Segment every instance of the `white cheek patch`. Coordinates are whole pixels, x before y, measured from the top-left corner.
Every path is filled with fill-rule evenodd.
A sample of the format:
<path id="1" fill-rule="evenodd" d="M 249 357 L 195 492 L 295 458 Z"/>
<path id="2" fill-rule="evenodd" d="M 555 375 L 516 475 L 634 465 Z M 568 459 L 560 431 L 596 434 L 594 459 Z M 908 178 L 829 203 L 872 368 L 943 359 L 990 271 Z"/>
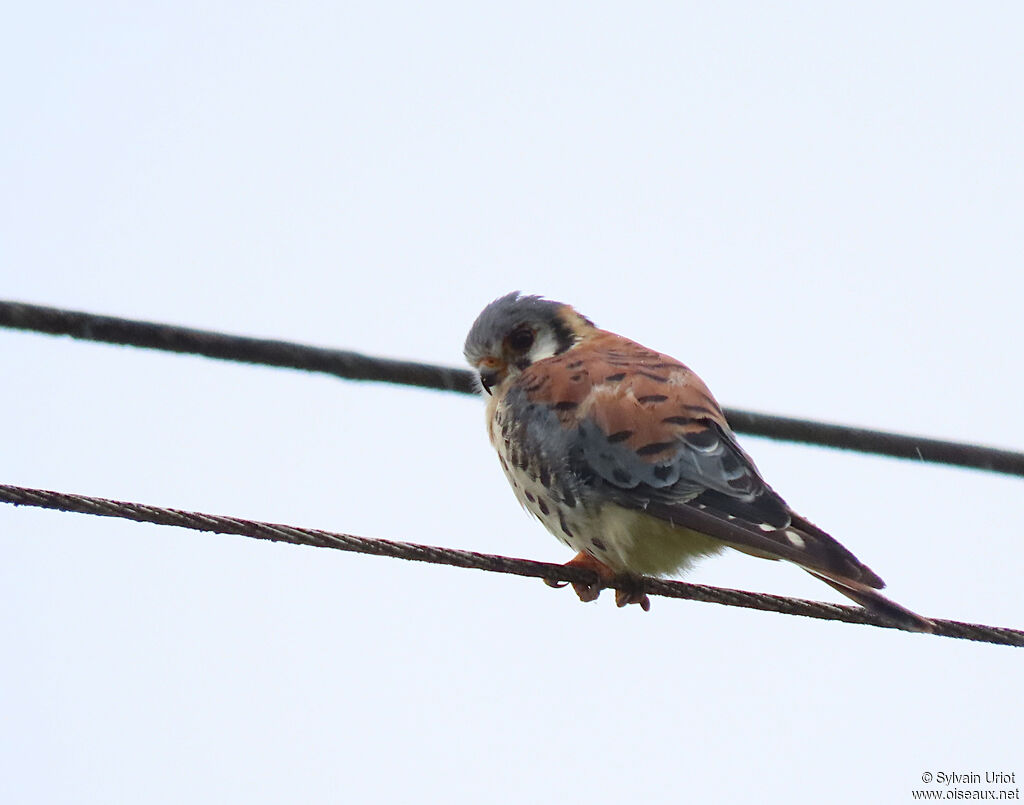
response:
<path id="1" fill-rule="evenodd" d="M 557 354 L 558 344 L 553 332 L 548 329 L 544 329 L 537 334 L 535 342 L 529 351 L 527 357 L 531 364 L 553 356 Z"/>

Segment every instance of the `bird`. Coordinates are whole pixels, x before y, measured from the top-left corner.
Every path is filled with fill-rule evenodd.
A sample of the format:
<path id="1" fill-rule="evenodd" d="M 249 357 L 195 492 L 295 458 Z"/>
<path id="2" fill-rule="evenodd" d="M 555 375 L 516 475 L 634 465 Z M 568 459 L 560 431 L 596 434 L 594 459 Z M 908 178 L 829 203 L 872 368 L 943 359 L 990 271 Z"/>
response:
<path id="1" fill-rule="evenodd" d="M 682 575 L 701 559 L 732 549 L 763 559 L 789 561 L 895 625 L 916 631 L 933 632 L 934 623 L 880 594 L 884 581 L 833 537 L 797 513 L 768 485 L 733 433 L 718 402 L 698 375 L 678 360 L 599 327 L 568 304 L 514 291 L 489 303 L 476 318 L 465 341 L 464 353 L 486 398 L 487 431 L 505 475 L 521 505 L 577 555 L 565 565 L 593 571 L 595 583 L 572 583 L 581 601 L 595 601 L 603 587 L 616 586 L 616 605 L 639 604 L 646 612 L 651 604 L 643 589 L 642 577 Z"/>

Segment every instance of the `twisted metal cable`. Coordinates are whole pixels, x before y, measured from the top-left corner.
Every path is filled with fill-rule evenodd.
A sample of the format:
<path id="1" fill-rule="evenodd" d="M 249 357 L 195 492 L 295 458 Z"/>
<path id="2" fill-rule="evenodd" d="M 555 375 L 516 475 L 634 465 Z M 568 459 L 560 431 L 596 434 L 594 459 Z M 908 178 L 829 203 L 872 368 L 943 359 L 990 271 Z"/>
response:
<path id="1" fill-rule="evenodd" d="M 601 582 L 594 572 L 577 567 L 426 545 L 365 537 L 121 501 L 0 484 L 0 502 L 180 527 L 199 531 L 219 533 L 417 561 L 544 579 L 550 582 L 573 582 L 591 585 Z M 816 601 L 645 577 L 642 590 L 649 594 L 821 619 L 896 629 L 900 627 L 865 609 Z M 1024 646 L 1024 631 L 948 620 L 932 619 L 936 635 L 1010 646 Z"/>
<path id="2" fill-rule="evenodd" d="M 225 360 L 325 373 L 347 379 L 386 382 L 467 394 L 474 393 L 472 372 L 462 369 L 374 357 L 350 351 L 323 348 L 277 340 L 255 338 L 0 300 L 0 326 L 10 328 L 109 343 L 198 355 Z M 734 430 L 757 436 L 921 461 L 971 468 L 1024 477 L 1024 453 L 988 447 L 765 414 L 741 409 L 725 408 L 726 417 Z"/>

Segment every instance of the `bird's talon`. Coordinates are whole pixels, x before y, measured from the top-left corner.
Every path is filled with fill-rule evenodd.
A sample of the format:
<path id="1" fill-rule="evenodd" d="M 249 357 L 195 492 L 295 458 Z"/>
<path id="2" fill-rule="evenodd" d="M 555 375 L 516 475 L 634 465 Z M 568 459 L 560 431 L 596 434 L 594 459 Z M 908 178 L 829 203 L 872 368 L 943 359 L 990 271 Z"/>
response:
<path id="1" fill-rule="evenodd" d="M 574 590 L 582 602 L 589 602 L 597 600 L 602 589 L 600 584 L 587 584 L 574 582 L 572 585 Z"/>
<path id="2" fill-rule="evenodd" d="M 568 582 L 564 581 L 545 579 L 544 578 L 544 582 L 547 586 L 558 589 L 562 588 L 568 585 Z"/>
<path id="3" fill-rule="evenodd" d="M 648 596 L 640 590 L 636 589 L 632 590 L 626 589 L 616 589 L 616 605 L 621 608 L 631 604 L 637 604 L 646 612 L 650 610 L 650 601 Z"/>

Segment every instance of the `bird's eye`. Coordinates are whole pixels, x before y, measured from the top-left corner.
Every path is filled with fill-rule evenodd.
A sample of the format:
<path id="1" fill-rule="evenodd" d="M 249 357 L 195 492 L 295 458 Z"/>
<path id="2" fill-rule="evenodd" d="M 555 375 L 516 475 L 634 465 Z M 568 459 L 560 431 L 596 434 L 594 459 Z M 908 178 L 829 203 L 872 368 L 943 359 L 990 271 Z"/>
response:
<path id="1" fill-rule="evenodd" d="M 535 333 L 529 328 L 522 327 L 515 330 L 507 336 L 507 343 L 510 348 L 517 352 L 525 352 L 533 345 L 535 338 Z"/>

